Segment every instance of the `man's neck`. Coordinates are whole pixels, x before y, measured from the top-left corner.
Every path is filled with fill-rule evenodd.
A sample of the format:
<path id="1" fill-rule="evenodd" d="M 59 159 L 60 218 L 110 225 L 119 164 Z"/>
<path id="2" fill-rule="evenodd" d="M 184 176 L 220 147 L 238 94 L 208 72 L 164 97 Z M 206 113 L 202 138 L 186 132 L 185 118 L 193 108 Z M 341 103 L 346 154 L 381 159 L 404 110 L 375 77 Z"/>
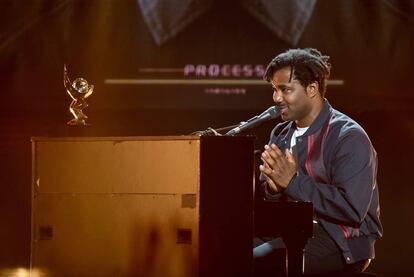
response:
<path id="1" fill-rule="evenodd" d="M 296 120 L 295 122 L 297 127 L 303 128 L 305 127 L 309 127 L 319 115 L 323 108 L 324 100 L 320 98 L 316 99 L 315 98 L 315 102 L 312 106 L 312 108 L 306 117 L 300 120 Z"/>

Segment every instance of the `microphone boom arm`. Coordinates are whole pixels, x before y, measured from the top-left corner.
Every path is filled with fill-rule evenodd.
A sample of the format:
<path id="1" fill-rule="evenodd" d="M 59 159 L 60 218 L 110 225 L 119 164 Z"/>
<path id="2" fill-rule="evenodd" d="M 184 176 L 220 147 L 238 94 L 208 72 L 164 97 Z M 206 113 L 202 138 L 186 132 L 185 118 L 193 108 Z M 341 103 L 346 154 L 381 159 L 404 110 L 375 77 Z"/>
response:
<path id="1" fill-rule="evenodd" d="M 227 132 L 225 135 L 230 136 L 236 135 L 242 131 L 246 129 L 252 128 L 259 125 L 260 124 L 265 121 L 276 118 L 280 115 L 280 111 L 278 107 L 274 106 L 272 106 L 258 116 L 255 116 L 244 122 L 242 122 L 236 127 Z"/>

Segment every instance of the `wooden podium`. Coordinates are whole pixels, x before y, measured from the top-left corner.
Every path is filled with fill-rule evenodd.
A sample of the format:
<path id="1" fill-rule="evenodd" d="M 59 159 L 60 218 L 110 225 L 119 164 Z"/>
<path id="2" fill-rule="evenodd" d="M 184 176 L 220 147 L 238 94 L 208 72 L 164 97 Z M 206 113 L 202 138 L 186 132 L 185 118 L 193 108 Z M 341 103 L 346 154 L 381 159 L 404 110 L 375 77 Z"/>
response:
<path id="1" fill-rule="evenodd" d="M 94 137 L 64 138 L 32 138 L 33 157 L 31 270 L 41 276 L 191 276 L 250 276 L 252 261 L 252 222 L 254 174 L 253 137 L 203 137 L 182 136 L 178 137 L 116 137 L 98 138 Z"/>

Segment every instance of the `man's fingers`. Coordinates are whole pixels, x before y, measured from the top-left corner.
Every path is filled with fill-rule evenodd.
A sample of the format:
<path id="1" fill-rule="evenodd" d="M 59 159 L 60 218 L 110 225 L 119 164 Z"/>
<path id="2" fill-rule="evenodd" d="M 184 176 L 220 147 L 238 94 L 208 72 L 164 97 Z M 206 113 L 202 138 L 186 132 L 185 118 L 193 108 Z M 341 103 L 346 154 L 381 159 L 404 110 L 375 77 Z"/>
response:
<path id="1" fill-rule="evenodd" d="M 261 160 L 265 163 L 267 163 L 269 167 L 274 168 L 275 163 L 275 159 L 273 157 L 272 158 L 268 152 L 264 151 L 261 156 Z"/>
<path id="2" fill-rule="evenodd" d="M 272 190 L 276 192 L 280 192 L 280 189 L 277 184 L 277 180 L 280 178 L 280 174 L 274 170 L 264 165 L 260 165 L 259 168 L 260 170 L 264 175 L 265 176 L 269 186 Z"/>
<path id="3" fill-rule="evenodd" d="M 275 144 L 271 144 L 269 151 L 268 151 L 271 157 L 273 158 L 274 162 L 273 168 L 278 168 L 283 170 L 285 168 L 286 164 L 286 159 L 282 152 Z"/>
<path id="4" fill-rule="evenodd" d="M 285 148 L 284 153 L 274 144 L 266 145 L 261 157 L 263 164 L 259 167 L 261 171 L 267 179 L 271 180 L 272 183 L 269 182 L 270 187 L 276 191 L 280 191 L 287 187 L 292 176 L 296 171 L 296 162 L 292 154 Z"/>
<path id="5" fill-rule="evenodd" d="M 267 183 L 268 181 L 269 185 L 273 187 L 277 190 L 277 187 L 276 184 L 273 182 L 274 181 L 269 178 L 267 178 Z"/>
<path id="6" fill-rule="evenodd" d="M 269 145 L 265 145 L 265 152 L 269 154 L 273 159 L 277 159 L 283 157 L 283 153 L 281 151 L 275 144 L 271 144 L 269 147 Z"/>
<path id="7" fill-rule="evenodd" d="M 266 177 L 268 185 L 273 191 L 277 192 L 281 191 L 280 190 L 277 186 L 271 179 L 267 177 L 267 179 Z"/>
<path id="8" fill-rule="evenodd" d="M 275 151 L 278 156 L 283 156 L 282 152 L 279 147 L 278 148 L 275 144 L 271 144 L 270 148 L 274 151 Z"/>
<path id="9" fill-rule="evenodd" d="M 267 151 L 272 158 L 277 161 L 278 160 L 284 159 L 284 156 L 282 152 L 275 144 L 271 144 L 268 151 Z"/>
<path id="10" fill-rule="evenodd" d="M 264 165 L 260 165 L 259 167 L 260 171 L 268 177 L 270 177 L 270 176 L 272 173 L 272 169 L 269 167 Z"/>

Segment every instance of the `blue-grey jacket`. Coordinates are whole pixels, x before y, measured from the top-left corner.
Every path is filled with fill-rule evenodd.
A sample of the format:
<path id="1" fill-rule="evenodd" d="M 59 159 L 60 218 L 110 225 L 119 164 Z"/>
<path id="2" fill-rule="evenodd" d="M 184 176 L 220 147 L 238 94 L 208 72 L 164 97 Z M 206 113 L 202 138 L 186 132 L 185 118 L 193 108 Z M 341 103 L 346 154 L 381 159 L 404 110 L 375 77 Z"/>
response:
<path id="1" fill-rule="evenodd" d="M 379 218 L 380 212 L 378 190 L 376 179 L 377 171 L 377 155 L 366 133 L 361 126 L 347 116 L 331 107 L 326 99 L 322 111 L 304 134 L 297 138 L 295 152 L 298 165 L 297 175 L 290 183 L 284 192 L 280 194 L 272 194 L 268 192 L 266 182 L 262 183 L 265 197 L 269 199 L 279 199 L 286 196 L 294 200 L 312 202 L 314 207 L 314 217 L 329 234 L 341 249 L 346 263 L 353 263 L 365 259 L 374 258 L 374 242 L 382 236 L 382 228 Z M 295 128 L 295 122 L 284 122 L 277 125 L 272 131 L 270 143 L 274 143 L 283 150 L 290 147 L 291 138 Z"/>

